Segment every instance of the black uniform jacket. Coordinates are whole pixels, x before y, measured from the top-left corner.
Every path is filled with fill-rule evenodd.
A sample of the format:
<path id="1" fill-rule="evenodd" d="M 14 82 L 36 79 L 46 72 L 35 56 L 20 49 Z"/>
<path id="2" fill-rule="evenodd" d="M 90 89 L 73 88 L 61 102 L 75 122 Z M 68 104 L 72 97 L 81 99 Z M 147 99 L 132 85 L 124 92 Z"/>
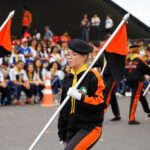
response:
<path id="1" fill-rule="evenodd" d="M 105 109 L 106 105 L 103 99 L 103 91 L 105 87 L 102 79 L 100 75 L 98 72 L 91 69 L 88 73 L 87 75 L 77 89 L 83 93 L 80 102 L 79 100 L 75 100 L 75 104 L 72 104 L 71 99 L 70 97 L 70 99 L 60 113 L 58 123 L 58 134 L 60 138 L 61 141 L 66 141 L 67 135 L 71 133 L 76 133 L 81 129 L 94 127 L 98 126 L 102 126 L 104 111 L 104 107 Z M 72 86 L 73 79 L 74 75 L 70 73 L 65 76 L 62 94 L 61 101 L 61 103 L 66 98 L 68 89 Z M 77 81 L 83 75 L 84 71 L 77 75 Z"/>
<path id="2" fill-rule="evenodd" d="M 125 75 L 128 82 L 139 82 L 144 80 L 144 75 L 150 75 L 150 68 L 145 62 L 143 59 L 144 58 L 142 58 L 137 55 L 134 59 L 131 60 L 130 58 L 127 59 L 126 68 L 126 73 Z"/>

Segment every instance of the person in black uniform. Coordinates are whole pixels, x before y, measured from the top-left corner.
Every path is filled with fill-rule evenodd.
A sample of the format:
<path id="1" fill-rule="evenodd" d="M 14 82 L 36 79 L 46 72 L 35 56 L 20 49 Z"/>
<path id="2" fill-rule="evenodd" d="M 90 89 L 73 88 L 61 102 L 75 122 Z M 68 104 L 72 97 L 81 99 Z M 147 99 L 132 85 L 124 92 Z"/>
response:
<path id="1" fill-rule="evenodd" d="M 109 65 L 107 64 L 102 75 L 104 80 L 105 87 L 104 94 L 104 100 L 107 106 L 108 109 L 109 104 L 111 104 L 112 111 L 115 117 L 110 120 L 113 121 L 117 121 L 121 120 L 119 107 L 115 93 L 116 82 L 114 80 L 112 76 L 111 72 L 109 68 Z M 94 67 L 101 68 L 101 70 L 103 69 L 105 60 L 105 53 L 103 53 L 99 58 L 97 62 L 94 65 Z M 97 43 L 98 42 L 93 42 L 92 44 L 97 47 L 99 46 L 99 42 Z M 105 113 L 106 111 L 107 109 L 105 109 Z"/>
<path id="2" fill-rule="evenodd" d="M 132 125 L 136 125 L 141 123 L 135 120 L 135 115 L 138 102 L 139 99 L 141 103 L 144 110 L 144 112 L 148 113 L 148 117 L 150 117 L 150 110 L 148 104 L 148 103 L 145 96 L 143 96 L 143 90 L 142 92 L 144 77 L 145 73 L 146 74 L 150 76 L 150 70 L 149 66 L 145 63 L 144 59 L 139 56 L 139 46 L 137 45 L 132 45 L 130 51 L 130 55 L 128 59 L 127 57 L 126 72 L 126 76 L 127 84 L 132 88 L 132 92 L 130 108 L 129 119 L 129 124 Z"/>
<path id="3" fill-rule="evenodd" d="M 58 124 L 58 133 L 61 143 L 62 144 L 66 145 L 64 149 L 67 150 L 86 150 L 91 148 L 97 142 L 101 135 L 102 131 L 102 126 L 103 120 L 104 110 L 106 106 L 103 97 L 103 91 L 105 87 L 102 78 L 98 72 L 91 69 L 81 83 L 77 90 L 74 86 L 82 75 L 87 69 L 86 61 L 89 53 L 92 51 L 92 47 L 84 41 L 77 39 L 73 39 L 69 44 L 70 49 L 67 56 L 68 62 L 72 68 L 71 73 L 67 74 L 64 79 L 64 84 L 62 90 L 61 103 L 65 99 L 67 95 L 71 97 L 70 99 L 61 111 L 59 115 Z"/>
<path id="4" fill-rule="evenodd" d="M 105 85 L 106 87 L 104 91 L 104 99 L 106 103 L 108 109 L 108 107 L 110 103 L 111 105 L 112 111 L 115 117 L 110 120 L 113 121 L 117 121 L 121 120 L 119 107 L 115 93 L 115 89 L 117 84 L 115 80 L 114 80 L 112 75 L 110 71 L 108 63 L 107 62 L 106 68 L 105 68 L 103 76 Z M 107 109 L 105 109 L 105 113 L 106 111 Z"/>

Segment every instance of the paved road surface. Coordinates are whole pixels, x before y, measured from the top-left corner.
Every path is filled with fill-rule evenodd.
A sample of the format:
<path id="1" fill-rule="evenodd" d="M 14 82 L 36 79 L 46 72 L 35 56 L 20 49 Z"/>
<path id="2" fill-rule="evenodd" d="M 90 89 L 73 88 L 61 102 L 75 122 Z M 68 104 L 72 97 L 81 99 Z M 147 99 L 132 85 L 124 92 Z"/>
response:
<path id="1" fill-rule="evenodd" d="M 44 108 L 37 105 L 28 105 L 21 107 L 16 106 L 6 107 L 0 107 L 0 150 L 27 150 L 30 145 L 41 130 L 47 122 L 57 108 L 58 107 L 48 108 Z M 119 104 L 121 110 L 122 120 L 118 122 L 113 122 L 109 121 L 113 116 L 110 107 L 105 115 L 105 119 L 102 136 L 100 140 L 92 150 L 150 150 L 150 118 L 147 118 L 147 114 L 144 113 L 140 103 L 139 103 L 137 111 L 137 120 L 143 124 L 136 126 L 129 126 L 128 123 L 129 99 L 130 98 L 119 98 Z M 57 117 L 52 125 L 51 125 L 37 145 L 36 144 L 35 150 L 62 150 L 61 146 L 60 146 L 58 137 L 57 136 Z M 150 104 L 150 95 L 148 98 Z"/>

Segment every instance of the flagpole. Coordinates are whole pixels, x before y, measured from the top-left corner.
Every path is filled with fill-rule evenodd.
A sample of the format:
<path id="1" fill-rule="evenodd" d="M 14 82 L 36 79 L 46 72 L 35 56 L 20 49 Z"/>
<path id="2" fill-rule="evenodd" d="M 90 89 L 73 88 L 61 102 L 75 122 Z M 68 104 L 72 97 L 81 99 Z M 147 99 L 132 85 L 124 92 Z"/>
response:
<path id="1" fill-rule="evenodd" d="M 143 94 L 144 97 L 145 95 L 149 89 L 150 87 L 150 82 Z"/>
<path id="2" fill-rule="evenodd" d="M 11 11 L 6 19 L 3 23 L 0 28 L 0 33 L 1 31 L 8 21 L 8 20 L 14 16 L 15 10 Z"/>
<path id="3" fill-rule="evenodd" d="M 102 77 L 105 70 L 107 64 L 107 60 L 104 64 L 104 65 L 101 72 L 101 75 Z"/>
<path id="4" fill-rule="evenodd" d="M 120 23 L 116 29 L 110 37 L 106 42 L 103 47 L 99 50 L 99 52 L 96 56 L 94 60 L 87 70 L 86 70 L 82 76 L 78 81 L 75 86 L 75 88 L 77 88 L 87 74 L 94 65 L 98 59 L 104 51 L 108 45 L 114 37 L 124 23 L 124 22 L 128 20 L 129 16 L 129 13 L 125 15 Z M 50 125 L 54 119 L 61 110 L 65 105 L 69 99 L 70 97 L 71 96 L 67 96 L 65 99 L 53 115 L 42 130 L 35 140 L 31 145 L 28 150 L 32 150 L 38 142 L 47 129 Z"/>

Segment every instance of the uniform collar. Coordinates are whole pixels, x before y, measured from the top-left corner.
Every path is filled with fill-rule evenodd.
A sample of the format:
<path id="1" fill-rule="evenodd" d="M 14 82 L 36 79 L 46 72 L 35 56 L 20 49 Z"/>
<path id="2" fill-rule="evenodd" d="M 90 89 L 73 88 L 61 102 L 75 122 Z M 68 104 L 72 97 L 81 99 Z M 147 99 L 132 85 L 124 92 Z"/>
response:
<path id="1" fill-rule="evenodd" d="M 19 70 L 16 66 L 16 72 L 20 73 L 22 71 L 20 70 Z"/>
<path id="2" fill-rule="evenodd" d="M 88 68 L 86 64 L 85 64 L 81 66 L 80 69 L 75 72 L 75 71 L 72 67 L 71 72 L 71 74 L 76 75 L 77 75 L 86 70 L 88 69 L 86 68 Z"/>
<path id="3" fill-rule="evenodd" d="M 140 55 L 136 54 L 134 54 L 130 56 L 131 61 L 138 57 Z"/>

